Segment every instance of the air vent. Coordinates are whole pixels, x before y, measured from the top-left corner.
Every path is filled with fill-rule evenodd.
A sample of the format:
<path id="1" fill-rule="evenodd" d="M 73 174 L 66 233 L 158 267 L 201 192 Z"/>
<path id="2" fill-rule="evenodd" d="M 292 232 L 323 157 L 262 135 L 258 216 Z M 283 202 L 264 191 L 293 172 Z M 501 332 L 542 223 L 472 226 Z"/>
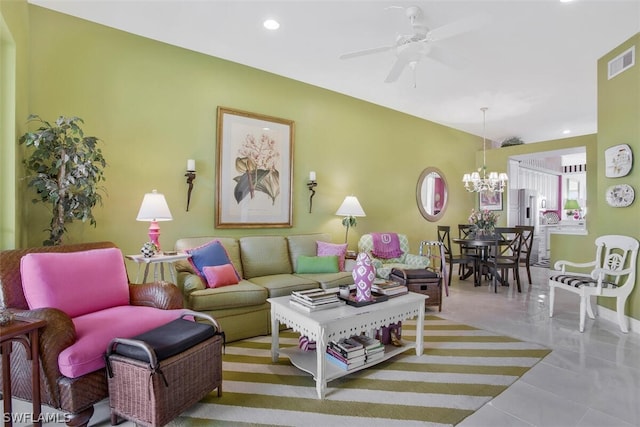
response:
<path id="1" fill-rule="evenodd" d="M 631 67 L 635 64 L 635 46 L 633 46 L 624 52 L 620 55 L 608 62 L 608 79 L 611 79 L 622 72 Z"/>

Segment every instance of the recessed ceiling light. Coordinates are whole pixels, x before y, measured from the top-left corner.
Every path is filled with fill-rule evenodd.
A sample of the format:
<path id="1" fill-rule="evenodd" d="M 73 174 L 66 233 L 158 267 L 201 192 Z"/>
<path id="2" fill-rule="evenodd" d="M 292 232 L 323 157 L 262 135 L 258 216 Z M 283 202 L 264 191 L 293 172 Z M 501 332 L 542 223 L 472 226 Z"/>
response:
<path id="1" fill-rule="evenodd" d="M 572 133 L 571 132 L 571 131 L 572 130 L 566 129 L 561 132 L 565 135 Z"/>
<path id="2" fill-rule="evenodd" d="M 569 3 L 575 0 L 560 0 L 561 3 Z"/>
<path id="3" fill-rule="evenodd" d="M 266 29 L 271 30 L 277 30 L 280 26 L 279 22 L 273 19 L 268 19 L 263 22 L 263 25 Z"/>

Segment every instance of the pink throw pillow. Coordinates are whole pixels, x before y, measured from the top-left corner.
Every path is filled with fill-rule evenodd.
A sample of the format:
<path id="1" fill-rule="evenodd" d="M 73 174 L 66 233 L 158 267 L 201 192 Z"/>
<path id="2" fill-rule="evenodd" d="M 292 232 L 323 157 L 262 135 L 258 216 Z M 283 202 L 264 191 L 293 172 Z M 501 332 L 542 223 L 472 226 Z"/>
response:
<path id="1" fill-rule="evenodd" d="M 335 244 L 321 241 L 317 241 L 317 256 L 327 256 L 334 255 L 338 256 L 338 264 L 340 272 L 345 270 L 345 259 L 347 248 L 347 243 L 343 244 Z"/>
<path id="2" fill-rule="evenodd" d="M 238 277 L 235 269 L 231 263 L 218 266 L 206 266 L 202 269 L 204 274 L 209 288 L 214 288 L 238 284 Z"/>

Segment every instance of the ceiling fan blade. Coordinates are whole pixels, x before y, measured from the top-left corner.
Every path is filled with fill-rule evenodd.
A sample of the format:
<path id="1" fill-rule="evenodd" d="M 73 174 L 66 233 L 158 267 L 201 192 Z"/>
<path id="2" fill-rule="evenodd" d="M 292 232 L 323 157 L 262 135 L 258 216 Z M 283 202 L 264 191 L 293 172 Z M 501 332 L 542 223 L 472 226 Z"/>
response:
<path id="1" fill-rule="evenodd" d="M 407 61 L 402 59 L 403 58 L 398 58 L 387 76 L 385 80 L 385 83 L 389 83 L 394 82 L 397 80 L 407 64 Z"/>
<path id="2" fill-rule="evenodd" d="M 428 57 L 445 65 L 455 69 L 461 69 L 468 68 L 470 63 L 467 59 L 461 56 L 452 54 L 445 49 L 435 45 L 431 45 L 429 53 L 427 55 Z"/>
<path id="3" fill-rule="evenodd" d="M 479 14 L 456 21 L 431 30 L 427 35 L 427 41 L 434 41 L 441 40 L 478 29 L 486 25 L 490 19 L 488 14 Z"/>
<path id="4" fill-rule="evenodd" d="M 339 59 L 348 59 L 361 56 L 377 53 L 384 52 L 392 49 L 396 46 L 393 45 L 389 46 L 384 46 L 373 48 L 361 50 L 340 55 Z"/>

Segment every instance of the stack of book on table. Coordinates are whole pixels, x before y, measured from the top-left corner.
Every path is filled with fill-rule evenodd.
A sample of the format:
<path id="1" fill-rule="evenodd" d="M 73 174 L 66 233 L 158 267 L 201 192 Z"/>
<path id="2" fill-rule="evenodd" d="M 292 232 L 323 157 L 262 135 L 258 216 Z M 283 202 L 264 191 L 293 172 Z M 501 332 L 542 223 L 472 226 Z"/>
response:
<path id="1" fill-rule="evenodd" d="M 345 370 L 350 370 L 364 365 L 366 361 L 366 355 L 364 346 L 351 338 L 343 338 L 337 341 L 330 341 L 326 351 L 326 359 L 330 362 Z"/>
<path id="2" fill-rule="evenodd" d="M 350 338 L 360 343 L 364 347 L 366 363 L 381 359 L 384 355 L 384 345 L 377 339 L 364 335 L 355 335 Z"/>
<path id="3" fill-rule="evenodd" d="M 402 295 L 408 293 L 408 289 L 406 285 L 403 285 L 397 282 L 391 281 L 375 281 L 372 285 L 372 291 L 381 294 L 391 297 Z"/>
<path id="4" fill-rule="evenodd" d="M 308 312 L 325 309 L 327 309 L 342 305 L 343 303 L 338 297 L 335 291 L 329 291 L 322 289 L 310 289 L 312 290 L 296 291 L 292 291 L 290 301 L 291 305 Z"/>

